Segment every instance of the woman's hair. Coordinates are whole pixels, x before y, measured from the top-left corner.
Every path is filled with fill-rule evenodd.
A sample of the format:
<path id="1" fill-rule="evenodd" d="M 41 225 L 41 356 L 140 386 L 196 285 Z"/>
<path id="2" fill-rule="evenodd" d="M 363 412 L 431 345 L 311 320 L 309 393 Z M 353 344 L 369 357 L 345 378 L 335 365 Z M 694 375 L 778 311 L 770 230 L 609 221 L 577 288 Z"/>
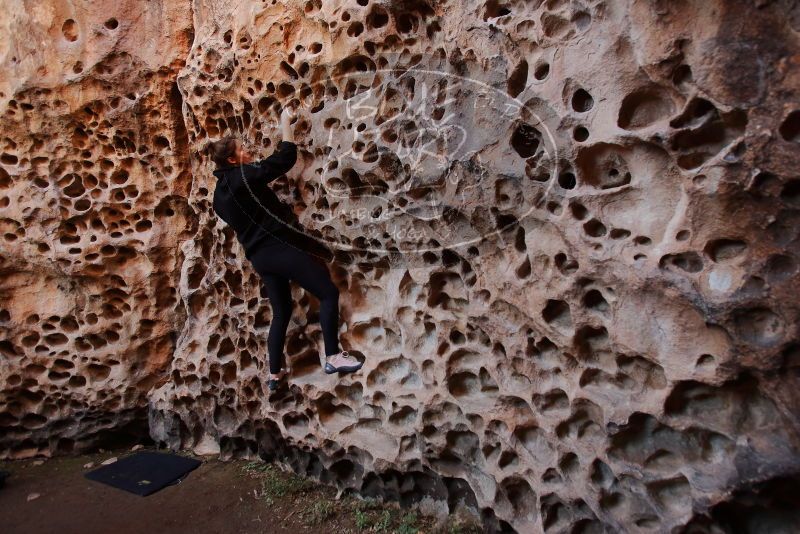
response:
<path id="1" fill-rule="evenodd" d="M 228 166 L 231 164 L 226 160 L 230 157 L 235 156 L 236 150 L 236 138 L 232 136 L 227 136 L 219 140 L 209 143 L 207 151 L 218 168 Z"/>

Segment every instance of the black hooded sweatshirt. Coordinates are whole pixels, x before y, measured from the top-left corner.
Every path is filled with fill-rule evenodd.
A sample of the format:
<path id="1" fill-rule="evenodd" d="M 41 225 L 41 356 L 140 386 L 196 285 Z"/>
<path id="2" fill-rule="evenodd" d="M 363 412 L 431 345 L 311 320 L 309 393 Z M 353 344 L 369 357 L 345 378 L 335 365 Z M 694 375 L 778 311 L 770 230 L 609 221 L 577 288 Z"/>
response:
<path id="1" fill-rule="evenodd" d="M 259 243 L 274 236 L 286 238 L 293 232 L 290 228 L 293 214 L 291 207 L 280 201 L 267 184 L 280 177 L 293 167 L 297 158 L 297 145 L 291 142 L 281 140 L 272 155 L 260 161 L 239 165 L 218 168 L 213 173 L 217 178 L 212 206 L 218 216 L 234 230 L 238 240 L 244 248 L 245 256 L 249 259 Z"/>

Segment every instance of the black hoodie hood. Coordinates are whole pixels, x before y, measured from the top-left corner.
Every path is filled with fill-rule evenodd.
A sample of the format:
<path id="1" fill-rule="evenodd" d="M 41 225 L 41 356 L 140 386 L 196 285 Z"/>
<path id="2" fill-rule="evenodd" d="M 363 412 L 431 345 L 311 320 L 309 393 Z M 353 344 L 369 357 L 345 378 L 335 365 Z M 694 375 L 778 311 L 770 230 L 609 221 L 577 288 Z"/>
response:
<path id="1" fill-rule="evenodd" d="M 232 170 L 241 168 L 243 164 L 238 164 L 236 165 L 227 166 L 223 167 L 219 167 L 212 172 L 218 179 L 223 177 L 227 173 Z"/>

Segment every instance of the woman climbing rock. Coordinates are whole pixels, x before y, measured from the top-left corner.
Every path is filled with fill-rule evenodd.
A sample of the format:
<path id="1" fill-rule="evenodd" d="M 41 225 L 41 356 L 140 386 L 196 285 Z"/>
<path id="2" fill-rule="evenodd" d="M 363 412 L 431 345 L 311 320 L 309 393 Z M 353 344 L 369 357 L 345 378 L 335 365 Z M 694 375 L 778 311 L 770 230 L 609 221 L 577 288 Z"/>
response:
<path id="1" fill-rule="evenodd" d="M 268 337 L 269 369 L 269 388 L 274 391 L 290 370 L 285 366 L 284 343 L 292 309 L 289 280 L 293 280 L 320 300 L 320 322 L 326 355 L 324 369 L 326 373 L 349 373 L 360 369 L 363 364 L 345 350 L 339 350 L 338 329 L 338 304 L 339 290 L 332 281 L 326 266 L 305 250 L 297 246 L 298 240 L 287 224 L 293 213 L 291 208 L 279 200 L 268 184 L 290 170 L 296 162 L 297 152 L 292 125 L 295 112 L 287 105 L 281 112 L 280 122 L 282 137 L 271 156 L 256 162 L 251 154 L 236 137 L 227 137 L 209 144 L 210 157 L 217 166 L 213 173 L 217 180 L 213 201 L 213 209 L 221 219 L 233 229 L 244 250 L 245 255 L 263 280 L 272 308 L 272 317 Z"/>

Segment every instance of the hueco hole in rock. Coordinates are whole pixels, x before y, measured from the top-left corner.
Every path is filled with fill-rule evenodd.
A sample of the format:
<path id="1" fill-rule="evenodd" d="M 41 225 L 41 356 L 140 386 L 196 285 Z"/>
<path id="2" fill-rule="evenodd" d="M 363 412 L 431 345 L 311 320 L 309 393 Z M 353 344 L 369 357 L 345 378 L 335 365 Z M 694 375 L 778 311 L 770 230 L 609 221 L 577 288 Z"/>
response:
<path id="1" fill-rule="evenodd" d="M 486 532 L 796 532 L 800 466 L 800 346 L 798 342 L 800 242 L 800 6 L 791 0 L 275 0 L 7 1 L 0 12 L 0 458 L 9 462 L 76 455 L 102 448 L 139 443 L 210 458 L 277 462 L 342 494 L 371 497 L 446 516 L 461 508 L 476 517 Z"/>

